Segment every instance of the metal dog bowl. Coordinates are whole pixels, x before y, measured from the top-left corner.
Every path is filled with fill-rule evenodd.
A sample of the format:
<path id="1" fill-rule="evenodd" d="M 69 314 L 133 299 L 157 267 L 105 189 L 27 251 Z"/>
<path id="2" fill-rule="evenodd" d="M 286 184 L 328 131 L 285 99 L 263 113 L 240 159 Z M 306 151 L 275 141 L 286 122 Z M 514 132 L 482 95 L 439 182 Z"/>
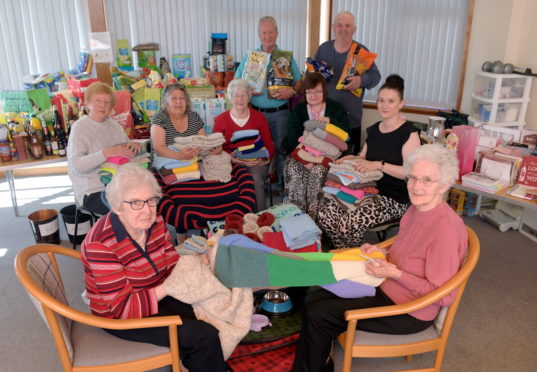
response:
<path id="1" fill-rule="evenodd" d="M 263 296 L 263 300 L 261 306 L 262 310 L 268 313 L 273 315 L 277 315 L 286 313 L 292 309 L 293 305 L 291 300 L 288 295 L 284 292 L 275 290 L 276 291 L 269 291 Z"/>

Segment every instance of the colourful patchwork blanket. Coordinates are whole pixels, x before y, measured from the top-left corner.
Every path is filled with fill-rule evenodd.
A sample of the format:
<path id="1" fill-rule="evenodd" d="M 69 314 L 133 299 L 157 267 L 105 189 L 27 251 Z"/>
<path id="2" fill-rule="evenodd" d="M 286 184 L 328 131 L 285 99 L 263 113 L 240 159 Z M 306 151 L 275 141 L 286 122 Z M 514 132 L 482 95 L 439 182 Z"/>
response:
<path id="1" fill-rule="evenodd" d="M 306 286 L 332 284 L 342 280 L 347 280 L 372 286 L 379 286 L 384 279 L 373 277 L 365 272 L 365 266 L 366 260 L 360 256 L 363 252 L 358 248 L 336 253 L 295 253 L 283 252 L 254 241 L 240 234 L 233 234 L 218 238 L 217 235 L 209 240 L 211 260 L 216 277 L 226 286 L 232 288 L 266 287 L 279 286 Z M 382 253 L 377 252 L 369 256 L 373 258 L 385 258 Z"/>

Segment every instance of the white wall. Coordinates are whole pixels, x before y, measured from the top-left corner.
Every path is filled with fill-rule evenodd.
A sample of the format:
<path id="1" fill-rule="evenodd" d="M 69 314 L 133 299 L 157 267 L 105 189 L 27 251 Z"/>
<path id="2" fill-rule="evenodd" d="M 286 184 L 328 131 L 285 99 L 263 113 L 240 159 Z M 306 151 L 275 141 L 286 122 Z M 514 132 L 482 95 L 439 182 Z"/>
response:
<path id="1" fill-rule="evenodd" d="M 533 0 L 476 0 L 472 26 L 461 107 L 462 112 L 469 113 L 471 105 L 471 96 L 473 89 L 475 72 L 480 71 L 483 62 L 499 60 L 512 63 L 516 66 L 532 68 L 537 74 L 537 45 L 534 38 L 537 33 L 537 1 Z M 537 78 L 533 78 L 531 98 L 526 117 L 526 129 L 537 130 Z M 362 139 L 365 139 L 365 128 L 378 121 L 380 117 L 374 109 L 365 109 L 362 121 Z M 427 123 L 427 115 L 405 114 L 408 119 Z"/>

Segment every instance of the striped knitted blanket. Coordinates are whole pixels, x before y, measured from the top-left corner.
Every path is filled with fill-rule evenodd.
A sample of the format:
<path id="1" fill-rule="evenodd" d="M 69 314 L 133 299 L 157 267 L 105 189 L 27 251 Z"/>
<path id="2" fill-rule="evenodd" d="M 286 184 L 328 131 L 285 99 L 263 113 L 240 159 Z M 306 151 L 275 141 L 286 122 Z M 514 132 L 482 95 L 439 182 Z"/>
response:
<path id="1" fill-rule="evenodd" d="M 361 252 L 359 248 L 336 253 L 295 253 L 283 252 L 253 241 L 241 234 L 234 234 L 221 237 L 216 236 L 208 240 L 215 274 L 226 287 L 239 288 L 277 286 L 302 286 L 321 285 L 335 283 L 341 280 L 347 280 L 372 286 L 379 286 L 384 279 L 373 277 L 365 272 L 365 259 L 360 256 Z M 373 258 L 384 258 L 383 254 L 378 252 L 369 256 Z"/>
<path id="2" fill-rule="evenodd" d="M 173 225 L 181 232 L 190 229 L 202 229 L 206 227 L 208 221 L 224 220 L 227 214 L 234 214 L 243 215 L 253 211 L 255 203 L 255 194 L 252 176 L 245 167 L 233 165 L 229 182 L 199 180 L 185 181 L 168 185 L 164 183 L 159 173 L 154 173 L 162 189 L 163 195 L 158 208 L 166 223 Z"/>

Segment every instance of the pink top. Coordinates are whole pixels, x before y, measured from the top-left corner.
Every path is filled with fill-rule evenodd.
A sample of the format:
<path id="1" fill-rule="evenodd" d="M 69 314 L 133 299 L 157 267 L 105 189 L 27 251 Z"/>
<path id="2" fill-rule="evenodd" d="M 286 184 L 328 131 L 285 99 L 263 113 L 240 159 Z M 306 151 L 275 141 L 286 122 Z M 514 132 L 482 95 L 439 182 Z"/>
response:
<path id="1" fill-rule="evenodd" d="M 242 127 L 238 126 L 231 117 L 230 110 L 224 112 L 216 117 L 213 132 L 219 132 L 223 134 L 227 142 L 222 146 L 226 152 L 231 153 L 233 150 L 229 147 L 231 136 L 232 138 L 233 133 L 240 130 L 255 129 L 259 130 L 260 135 L 266 148 L 269 153 L 270 158 L 273 158 L 275 154 L 275 150 L 271 134 L 269 125 L 265 117 L 259 112 L 250 108 L 250 116 L 246 124 Z"/>
<path id="2" fill-rule="evenodd" d="M 461 218 L 451 209 L 447 203 L 443 202 L 432 210 L 420 213 L 413 205 L 408 209 L 401 221 L 399 235 L 389 251 L 388 260 L 404 272 L 399 280 L 387 279 L 380 287 L 385 294 L 396 304 L 406 303 L 426 295 L 445 283 L 457 273 L 463 260 L 466 255 L 468 240 L 466 228 Z M 455 291 L 441 300 L 410 314 L 419 319 L 427 321 L 435 319 L 440 307 L 451 304 L 454 299 Z"/>

